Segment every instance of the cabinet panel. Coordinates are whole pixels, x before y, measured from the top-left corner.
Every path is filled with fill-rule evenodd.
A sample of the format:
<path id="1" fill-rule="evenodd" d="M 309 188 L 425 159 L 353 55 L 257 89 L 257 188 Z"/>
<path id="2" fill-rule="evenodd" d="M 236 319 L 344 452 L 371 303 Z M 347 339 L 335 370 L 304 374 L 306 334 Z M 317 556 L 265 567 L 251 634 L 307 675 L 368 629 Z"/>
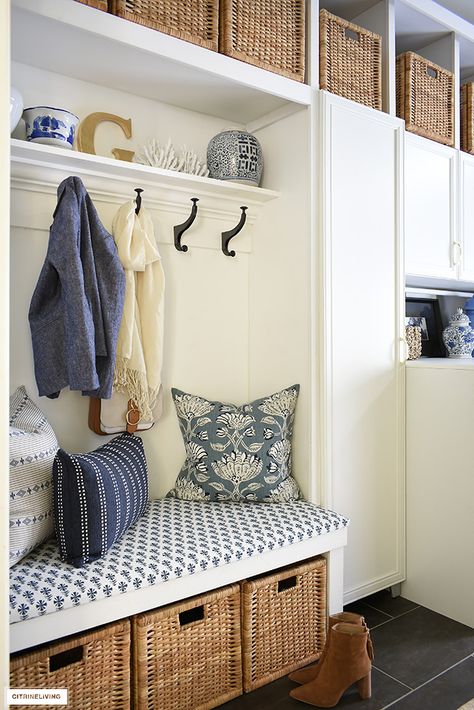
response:
<path id="1" fill-rule="evenodd" d="M 460 152 L 460 240 L 462 247 L 462 255 L 460 267 L 460 279 L 467 281 L 474 281 L 474 157 Z"/>
<path id="2" fill-rule="evenodd" d="M 470 443 L 472 439 L 472 424 L 474 417 L 474 363 L 459 361 L 448 367 L 434 368 L 427 363 L 424 367 L 407 368 L 407 580 L 402 589 L 404 596 L 420 604 L 469 626 L 474 627 L 474 608 L 472 591 L 474 587 L 474 564 L 472 551 L 474 544 L 474 481 Z"/>
<path id="3" fill-rule="evenodd" d="M 400 150 L 403 134 L 400 121 L 326 95 L 323 99 L 323 221 L 324 283 L 323 370 L 322 383 L 325 393 L 322 417 L 324 436 L 324 473 L 327 478 L 326 504 L 351 516 L 351 523 L 345 557 L 345 601 L 351 601 L 401 580 L 403 576 L 403 395 L 402 386 L 403 368 L 399 360 L 399 347 L 401 302 L 399 234 Z"/>
<path id="4" fill-rule="evenodd" d="M 405 240 L 406 272 L 411 275 L 439 278 L 456 278 L 456 262 L 459 258 L 459 250 L 456 244 L 455 227 L 456 151 L 431 141 L 407 134 L 405 142 Z"/>

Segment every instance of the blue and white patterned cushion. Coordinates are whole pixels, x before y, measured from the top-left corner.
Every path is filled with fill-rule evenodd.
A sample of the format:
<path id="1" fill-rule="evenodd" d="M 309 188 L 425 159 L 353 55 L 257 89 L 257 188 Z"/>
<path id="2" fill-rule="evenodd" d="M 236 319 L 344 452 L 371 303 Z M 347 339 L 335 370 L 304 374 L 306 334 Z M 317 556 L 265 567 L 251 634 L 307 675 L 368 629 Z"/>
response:
<path id="1" fill-rule="evenodd" d="M 150 502 L 144 514 L 109 551 L 106 556 L 82 568 L 72 568 L 61 562 L 55 542 L 45 543 L 11 571 L 10 590 L 10 619 L 12 623 L 36 617 L 171 580 L 252 557 L 342 529 L 348 525 L 348 518 L 305 501 L 298 501 L 268 506 L 238 503 L 213 503 L 184 501 L 167 498 Z"/>
<path id="2" fill-rule="evenodd" d="M 9 493 L 10 503 L 9 520 L 10 542 L 9 562 L 11 567 L 28 554 L 34 548 L 53 534 L 53 494 L 52 475 L 53 461 L 58 449 L 58 443 L 54 432 L 43 413 L 29 397 L 24 386 L 19 386 L 10 398 L 9 460 L 10 466 L 10 478 Z"/>
<path id="3" fill-rule="evenodd" d="M 299 499 L 301 495 L 298 485 L 292 475 L 291 443 L 295 411 L 300 385 L 294 385 L 284 390 L 241 406 L 213 401 L 172 388 L 172 394 L 186 451 L 186 458 L 173 489 L 167 495 L 187 500 L 266 502 L 282 502 Z"/>
<path id="4" fill-rule="evenodd" d="M 55 527 L 61 558 L 79 567 L 103 556 L 144 511 L 148 500 L 148 485 L 147 468 L 143 444 L 139 437 L 125 433 L 117 437 L 90 453 L 73 455 L 59 449 L 55 459 L 53 468 Z"/>

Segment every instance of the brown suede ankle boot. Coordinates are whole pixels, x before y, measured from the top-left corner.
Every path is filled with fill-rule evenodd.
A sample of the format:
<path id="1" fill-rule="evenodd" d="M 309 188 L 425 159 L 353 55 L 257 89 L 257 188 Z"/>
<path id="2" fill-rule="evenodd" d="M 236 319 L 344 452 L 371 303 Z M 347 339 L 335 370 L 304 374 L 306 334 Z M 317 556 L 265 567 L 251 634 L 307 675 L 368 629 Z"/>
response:
<path id="1" fill-rule="evenodd" d="M 318 662 L 306 668 L 300 669 L 293 672 L 289 675 L 289 679 L 300 684 L 304 684 L 313 680 L 317 677 L 326 653 L 330 629 L 337 623 L 351 623 L 361 626 L 365 624 L 365 620 L 363 616 L 350 612 L 341 612 L 328 617 L 328 632 L 326 638 L 326 642 Z"/>
<path id="2" fill-rule="evenodd" d="M 317 677 L 312 681 L 291 691 L 290 695 L 296 699 L 316 707 L 327 708 L 334 707 L 339 701 L 344 691 L 355 682 L 361 699 L 367 699 L 371 697 L 371 672 L 373 653 L 368 630 L 366 626 L 344 623 L 339 623 L 330 628 L 327 651 L 324 660 Z"/>

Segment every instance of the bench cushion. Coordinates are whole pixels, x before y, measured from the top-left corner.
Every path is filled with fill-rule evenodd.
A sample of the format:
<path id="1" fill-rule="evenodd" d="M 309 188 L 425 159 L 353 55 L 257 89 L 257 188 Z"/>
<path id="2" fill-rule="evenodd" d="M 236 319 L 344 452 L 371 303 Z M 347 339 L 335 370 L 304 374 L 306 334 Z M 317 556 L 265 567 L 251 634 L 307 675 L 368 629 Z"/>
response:
<path id="1" fill-rule="evenodd" d="M 143 515 L 108 552 L 104 557 L 82 568 L 75 568 L 61 561 L 55 540 L 51 541 L 38 548 L 11 570 L 10 595 L 10 622 L 14 623 L 164 582 L 255 556 L 302 541 L 339 530 L 347 526 L 349 521 L 343 516 L 305 501 L 266 505 L 261 504 L 222 502 L 211 503 L 168 499 L 150 501 Z"/>

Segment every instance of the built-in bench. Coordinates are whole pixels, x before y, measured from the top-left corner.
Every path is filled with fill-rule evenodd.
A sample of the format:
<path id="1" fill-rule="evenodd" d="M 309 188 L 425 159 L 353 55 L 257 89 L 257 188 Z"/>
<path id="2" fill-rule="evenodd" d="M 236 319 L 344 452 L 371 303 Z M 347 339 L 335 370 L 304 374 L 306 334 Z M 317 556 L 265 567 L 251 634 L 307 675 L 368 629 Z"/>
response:
<path id="1" fill-rule="evenodd" d="M 166 498 L 150 502 L 144 514 L 111 549 L 106 556 L 79 569 L 61 561 L 55 540 L 50 540 L 12 568 L 10 578 L 11 652 L 18 651 L 198 594 L 320 554 L 326 554 L 328 567 L 328 612 L 334 613 L 342 609 L 342 570 L 343 548 L 347 540 L 348 518 L 305 501 L 269 504 L 192 502 Z"/>

